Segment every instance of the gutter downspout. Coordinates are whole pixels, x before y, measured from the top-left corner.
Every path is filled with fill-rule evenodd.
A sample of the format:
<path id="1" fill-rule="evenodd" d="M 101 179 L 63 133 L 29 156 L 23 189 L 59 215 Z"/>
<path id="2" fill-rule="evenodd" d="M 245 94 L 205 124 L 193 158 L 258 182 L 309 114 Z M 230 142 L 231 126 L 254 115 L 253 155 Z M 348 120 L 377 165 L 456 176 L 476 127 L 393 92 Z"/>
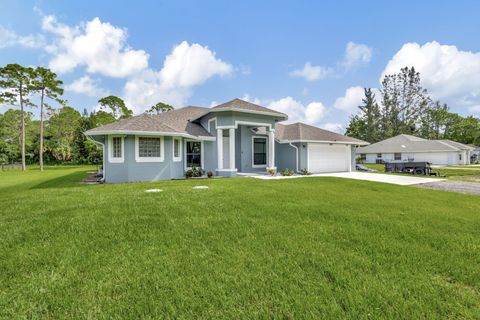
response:
<path id="1" fill-rule="evenodd" d="M 296 170 L 297 174 L 299 172 L 298 165 L 298 151 L 299 153 L 298 147 L 297 147 L 290 142 L 289 141 L 289 145 L 295 149 L 296 153 Z"/>
<path id="2" fill-rule="evenodd" d="M 97 141 L 93 139 L 88 135 L 85 134 L 87 140 L 91 141 L 98 145 L 101 145 L 102 147 L 102 169 L 103 167 L 102 174 L 102 179 L 99 181 L 102 181 L 104 184 L 106 175 L 105 172 L 106 172 L 105 159 L 105 144 L 99 141 Z"/>

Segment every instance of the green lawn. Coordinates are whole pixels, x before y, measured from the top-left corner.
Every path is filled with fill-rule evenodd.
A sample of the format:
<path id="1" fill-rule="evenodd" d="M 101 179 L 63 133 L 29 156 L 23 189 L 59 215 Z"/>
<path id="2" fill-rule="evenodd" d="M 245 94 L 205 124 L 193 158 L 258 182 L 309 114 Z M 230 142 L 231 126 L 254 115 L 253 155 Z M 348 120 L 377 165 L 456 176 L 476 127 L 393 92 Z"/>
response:
<path id="1" fill-rule="evenodd" d="M 25 173 L 14 171 L 0 173 L 0 318 L 62 318 L 66 319 L 89 318 L 142 318 L 241 319 L 264 318 L 357 319 L 480 318 L 480 197 L 446 192 L 335 178 L 313 178 L 264 181 L 245 178 L 177 181 L 115 185 L 78 185 L 79 181 L 90 167 L 68 167 L 41 172 L 32 170 Z M 143 193 L 149 188 L 162 188 L 163 193 Z M 193 185 L 209 185 L 209 189 L 191 190 Z"/>

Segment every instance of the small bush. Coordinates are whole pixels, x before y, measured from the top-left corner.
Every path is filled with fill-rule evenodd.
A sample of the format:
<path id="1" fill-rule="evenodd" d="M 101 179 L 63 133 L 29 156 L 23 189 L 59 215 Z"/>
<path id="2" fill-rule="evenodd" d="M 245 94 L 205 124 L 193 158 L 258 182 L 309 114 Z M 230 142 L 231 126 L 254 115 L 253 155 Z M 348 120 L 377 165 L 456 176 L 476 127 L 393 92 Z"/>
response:
<path id="1" fill-rule="evenodd" d="M 201 177 L 204 173 L 204 171 L 200 168 L 196 167 L 192 167 L 192 168 L 186 171 L 186 178 L 199 177 Z"/>
<path id="2" fill-rule="evenodd" d="M 213 176 L 213 172 L 212 171 L 208 171 L 207 173 L 207 177 L 210 178 L 214 177 Z"/>
<path id="3" fill-rule="evenodd" d="M 294 171 L 288 168 L 285 168 L 281 173 L 282 176 L 290 176 L 294 175 Z"/>
<path id="4" fill-rule="evenodd" d="M 301 169 L 300 172 L 301 175 L 311 175 L 311 173 L 305 168 L 303 169 Z"/>

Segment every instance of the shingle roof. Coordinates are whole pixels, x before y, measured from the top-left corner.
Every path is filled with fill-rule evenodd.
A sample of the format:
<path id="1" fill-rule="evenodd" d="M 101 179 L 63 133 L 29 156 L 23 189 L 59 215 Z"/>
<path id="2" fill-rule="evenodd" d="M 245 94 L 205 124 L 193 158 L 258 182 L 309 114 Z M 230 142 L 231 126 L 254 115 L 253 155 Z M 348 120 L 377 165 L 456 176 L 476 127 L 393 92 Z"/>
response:
<path id="1" fill-rule="evenodd" d="M 211 108 L 212 111 L 238 111 L 242 112 L 247 111 L 252 113 L 263 114 L 278 116 L 287 120 L 288 116 L 286 114 L 252 103 L 242 100 L 237 98 L 227 102 Z"/>
<path id="2" fill-rule="evenodd" d="M 205 113 L 207 108 L 189 106 L 187 107 L 166 112 L 156 115 L 143 114 L 126 119 L 123 119 L 116 122 L 92 129 L 84 133 L 90 135 L 101 134 L 107 132 L 155 132 L 164 133 L 185 134 L 185 135 L 210 137 L 211 136 L 201 125 L 190 121 Z"/>
<path id="3" fill-rule="evenodd" d="M 363 147 L 359 148 L 358 152 L 363 153 L 387 153 L 410 152 L 446 151 L 458 151 L 472 148 L 460 143 L 448 140 L 429 140 L 405 134 L 403 134 Z"/>
<path id="4" fill-rule="evenodd" d="M 369 143 L 355 138 L 350 137 L 326 130 L 320 128 L 297 122 L 292 124 L 286 125 L 281 124 L 277 123 L 275 129 L 275 137 L 281 141 L 311 141 L 342 142 L 361 145 L 365 145 Z"/>

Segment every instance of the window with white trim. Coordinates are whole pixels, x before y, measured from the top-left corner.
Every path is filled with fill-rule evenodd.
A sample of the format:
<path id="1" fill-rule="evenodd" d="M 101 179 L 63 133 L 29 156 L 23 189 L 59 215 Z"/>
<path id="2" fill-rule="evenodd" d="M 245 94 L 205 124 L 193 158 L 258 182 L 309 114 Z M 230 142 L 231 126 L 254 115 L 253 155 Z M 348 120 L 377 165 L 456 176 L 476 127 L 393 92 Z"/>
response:
<path id="1" fill-rule="evenodd" d="M 254 137 L 253 140 L 253 165 L 255 166 L 259 166 L 266 165 L 267 161 L 267 146 L 266 148 L 267 139 L 262 137 Z"/>
<path id="2" fill-rule="evenodd" d="M 174 137 L 173 140 L 173 148 L 172 146 L 173 152 L 173 160 L 176 161 L 181 161 L 181 138 L 178 138 Z"/>
<path id="3" fill-rule="evenodd" d="M 394 153 L 394 160 L 401 160 L 401 153 Z"/>
<path id="4" fill-rule="evenodd" d="M 122 158 L 122 137 L 112 137 L 112 158 Z"/>
<path id="5" fill-rule="evenodd" d="M 151 158 L 158 158 L 162 157 L 161 151 L 161 139 L 158 137 L 139 137 L 138 140 L 138 146 L 139 150 L 138 151 L 139 157 L 146 158 L 150 157 Z"/>
<path id="6" fill-rule="evenodd" d="M 202 167 L 201 155 L 201 151 L 202 145 L 200 141 L 187 141 L 186 144 L 186 167 L 189 168 L 195 167 L 199 168 Z"/>
<path id="7" fill-rule="evenodd" d="M 382 154 L 381 153 L 377 153 L 377 158 L 382 158 Z"/>

